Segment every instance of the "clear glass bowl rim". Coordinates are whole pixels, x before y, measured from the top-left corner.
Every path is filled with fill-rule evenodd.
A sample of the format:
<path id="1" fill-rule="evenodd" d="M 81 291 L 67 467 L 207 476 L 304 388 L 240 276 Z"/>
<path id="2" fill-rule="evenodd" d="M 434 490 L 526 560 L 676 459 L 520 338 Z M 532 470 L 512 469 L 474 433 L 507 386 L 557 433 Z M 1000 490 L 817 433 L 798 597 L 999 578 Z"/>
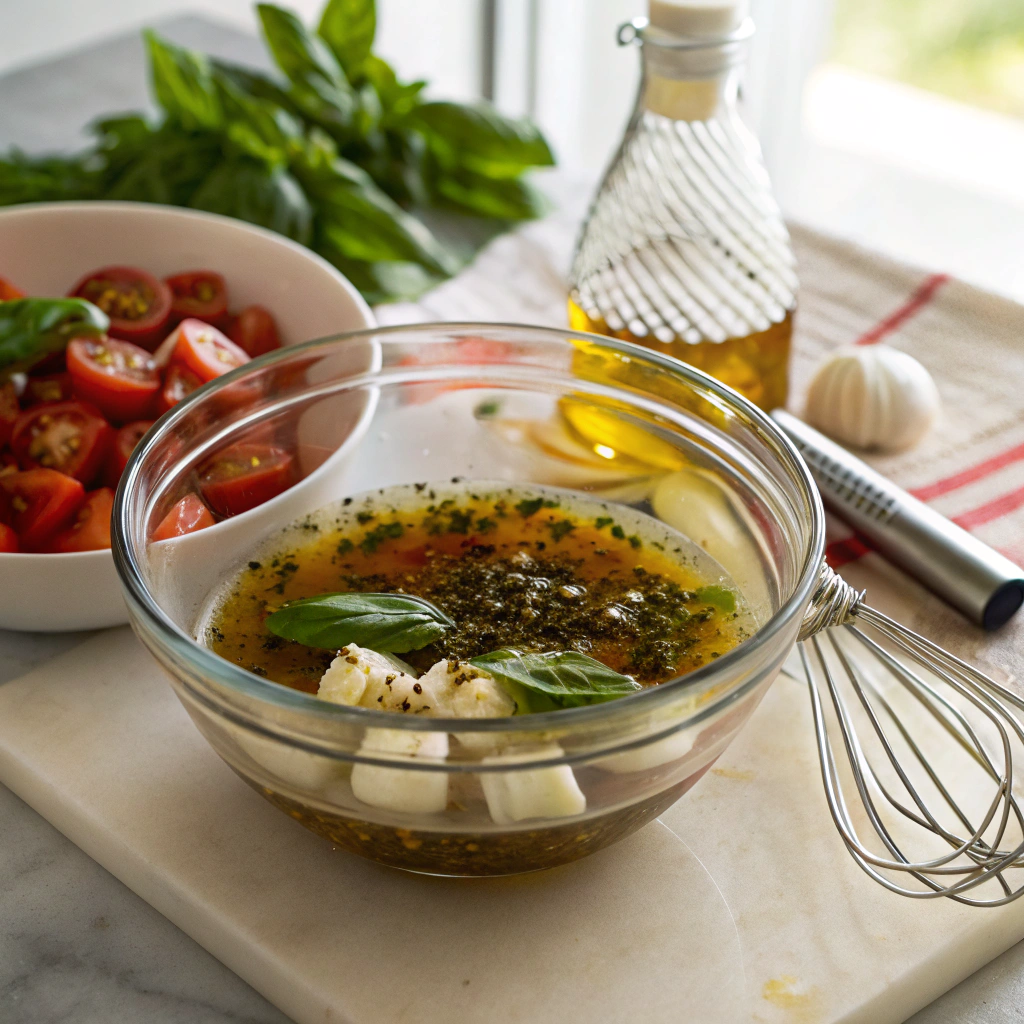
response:
<path id="1" fill-rule="evenodd" d="M 686 689 L 720 678 L 741 677 L 743 663 L 753 662 L 762 648 L 787 627 L 802 608 L 816 584 L 824 552 L 825 524 L 821 499 L 806 464 L 791 441 L 772 419 L 740 394 L 694 366 L 636 344 L 571 329 L 505 322 L 443 321 L 365 328 L 312 340 L 270 352 L 202 386 L 164 415 L 133 453 L 116 491 L 112 519 L 112 554 L 127 604 L 176 661 L 185 663 L 201 680 L 211 680 L 255 702 L 321 719 L 363 726 L 406 729 L 422 732 L 491 732 L 565 730 L 641 711 L 654 711 Z M 302 353 L 352 339 L 390 337 L 434 331 L 446 336 L 424 342 L 445 341 L 454 333 L 484 333 L 495 330 L 510 331 L 548 341 L 578 339 L 625 356 L 645 360 L 685 380 L 698 391 L 707 389 L 772 439 L 799 482 L 810 513 L 810 538 L 799 578 L 791 594 L 755 635 L 713 662 L 677 678 L 622 698 L 594 705 L 529 715 L 529 726 L 522 718 L 458 719 L 410 718 L 383 711 L 335 704 L 260 677 L 224 659 L 194 640 L 170 619 L 149 592 L 128 541 L 133 493 L 147 456 L 210 392 L 245 378 L 248 373 Z M 703 712 L 740 696 L 735 687 L 727 687 Z M 204 703 L 210 704 L 210 693 L 198 694 L 190 684 L 188 689 Z M 256 730 L 277 735 L 266 721 Z M 228 710 L 214 701 L 221 715 Z"/>

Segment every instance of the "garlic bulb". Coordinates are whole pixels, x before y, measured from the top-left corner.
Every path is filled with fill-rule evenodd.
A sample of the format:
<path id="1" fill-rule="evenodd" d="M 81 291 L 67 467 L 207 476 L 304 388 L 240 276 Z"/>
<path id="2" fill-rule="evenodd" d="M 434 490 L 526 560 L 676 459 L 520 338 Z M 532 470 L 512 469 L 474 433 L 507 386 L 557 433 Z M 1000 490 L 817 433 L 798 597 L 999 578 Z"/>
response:
<path id="1" fill-rule="evenodd" d="M 818 368 L 808 391 L 805 420 L 836 440 L 858 448 L 897 451 L 911 447 L 925 435 L 937 417 L 940 401 L 934 381 L 924 366 L 908 354 L 880 344 L 845 348 L 827 357 Z"/>

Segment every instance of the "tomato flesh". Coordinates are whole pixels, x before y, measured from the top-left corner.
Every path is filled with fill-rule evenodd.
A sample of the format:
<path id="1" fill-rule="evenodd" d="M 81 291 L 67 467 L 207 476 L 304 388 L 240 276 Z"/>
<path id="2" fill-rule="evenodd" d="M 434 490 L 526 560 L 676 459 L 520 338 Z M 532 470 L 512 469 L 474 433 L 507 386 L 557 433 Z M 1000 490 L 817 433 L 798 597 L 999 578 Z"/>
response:
<path id="1" fill-rule="evenodd" d="M 86 484 L 90 483 L 104 465 L 112 443 L 114 432 L 98 409 L 81 402 L 71 401 L 34 406 L 21 413 L 15 423 L 10 444 L 22 468 L 26 470 L 36 468 L 57 470 Z"/>
<path id="2" fill-rule="evenodd" d="M 143 348 L 122 340 L 102 338 L 75 338 L 67 346 L 67 363 L 75 393 L 81 399 L 94 405 L 109 419 L 120 422 L 139 419 L 150 413 L 161 387 L 160 374 L 150 354 Z"/>
<path id="3" fill-rule="evenodd" d="M 268 309 L 258 305 L 254 305 L 245 308 L 232 322 L 227 331 L 228 337 L 250 356 L 254 358 L 281 347 L 281 342 L 275 319 Z"/>
<path id="4" fill-rule="evenodd" d="M 210 271 L 194 271 L 180 273 L 164 280 L 172 292 L 172 316 L 178 319 L 194 318 L 219 326 L 227 320 L 228 298 L 226 283 L 223 275 Z"/>
<path id="5" fill-rule="evenodd" d="M 11 437 L 16 422 L 20 412 L 17 390 L 11 380 L 0 384 L 0 446 L 7 444 Z"/>
<path id="6" fill-rule="evenodd" d="M 56 534 L 48 546 L 49 550 L 56 553 L 70 553 L 111 548 L 111 519 L 114 495 L 110 488 L 104 487 L 89 493 L 70 526 Z"/>
<path id="7" fill-rule="evenodd" d="M 266 444 L 238 443 L 212 458 L 200 472 L 199 479 L 201 492 L 208 505 L 222 517 L 235 516 L 258 506 L 286 490 L 293 481 L 293 457 L 283 449 Z"/>
<path id="8" fill-rule="evenodd" d="M 65 474 L 51 469 L 34 469 L 0 476 L 0 488 L 5 492 L 10 510 L 10 525 L 18 535 L 21 547 L 27 551 L 40 550 L 60 531 L 69 525 L 85 501 L 85 490 L 80 482 Z"/>
<path id="9" fill-rule="evenodd" d="M 17 553 L 20 549 L 17 534 L 10 526 L 0 523 L 0 553 Z"/>
<path id="10" fill-rule="evenodd" d="M 163 519 L 152 534 L 151 540 L 156 541 L 171 539 L 191 533 L 215 524 L 215 520 L 210 511 L 197 494 L 191 493 L 176 503 Z"/>
<path id="11" fill-rule="evenodd" d="M 18 288 L 5 278 L 0 277 L 0 301 L 11 301 L 26 297 L 26 293 Z"/>
<path id="12" fill-rule="evenodd" d="M 174 331 L 177 337 L 170 361 L 181 363 L 204 383 L 214 379 L 249 361 L 249 356 L 239 347 L 216 328 L 200 320 L 186 319 Z"/>
<path id="13" fill-rule="evenodd" d="M 66 401 L 70 399 L 73 393 L 71 376 L 66 372 L 29 376 L 26 382 L 25 389 L 21 397 L 23 405 L 31 405 Z"/>
<path id="14" fill-rule="evenodd" d="M 83 278 L 70 294 L 90 301 L 104 311 L 110 319 L 109 333 L 114 337 L 152 349 L 161 339 L 163 330 L 171 317 L 172 301 L 171 289 L 166 284 L 144 270 L 130 267 L 113 266 L 97 270 Z"/>
<path id="15" fill-rule="evenodd" d="M 105 482 L 111 487 L 116 487 L 131 455 L 138 443 L 153 424 L 151 420 L 140 420 L 122 426 L 116 433 L 105 473 Z"/>
<path id="16" fill-rule="evenodd" d="M 158 412 L 162 414 L 167 411 L 202 385 L 203 381 L 185 367 L 175 364 L 168 369 L 158 401 Z"/>

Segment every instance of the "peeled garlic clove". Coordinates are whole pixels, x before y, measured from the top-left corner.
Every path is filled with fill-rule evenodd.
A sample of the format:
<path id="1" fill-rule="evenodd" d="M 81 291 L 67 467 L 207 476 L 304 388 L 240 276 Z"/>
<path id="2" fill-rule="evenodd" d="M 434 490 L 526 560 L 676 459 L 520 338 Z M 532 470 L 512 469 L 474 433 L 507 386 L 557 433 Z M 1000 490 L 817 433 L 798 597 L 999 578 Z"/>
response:
<path id="1" fill-rule="evenodd" d="M 840 442 L 863 449 L 897 451 L 911 447 L 921 439 L 934 423 L 940 407 L 938 391 L 928 371 L 912 356 L 884 345 L 848 347 L 827 357 L 817 370 L 808 391 L 805 418 L 809 423 Z"/>

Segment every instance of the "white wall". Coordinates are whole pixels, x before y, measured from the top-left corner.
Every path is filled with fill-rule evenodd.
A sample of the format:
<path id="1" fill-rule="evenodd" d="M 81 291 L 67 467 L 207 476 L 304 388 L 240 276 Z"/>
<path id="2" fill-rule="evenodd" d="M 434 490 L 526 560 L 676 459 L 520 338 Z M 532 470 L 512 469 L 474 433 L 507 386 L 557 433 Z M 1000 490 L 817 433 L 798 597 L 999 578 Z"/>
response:
<path id="1" fill-rule="evenodd" d="M 0 0 L 0 72 L 35 62 L 109 35 L 139 28 L 159 18 L 184 13 L 202 13 L 256 32 L 253 4 L 250 0 L 191 0 L 186 5 L 179 0 L 28 0 Z M 480 82 L 480 5 L 478 0 L 379 0 L 379 50 L 404 76 L 429 78 L 437 94 L 466 99 L 479 94 Z M 300 13 L 308 23 L 316 19 L 322 0 L 281 0 L 282 4 Z"/>

